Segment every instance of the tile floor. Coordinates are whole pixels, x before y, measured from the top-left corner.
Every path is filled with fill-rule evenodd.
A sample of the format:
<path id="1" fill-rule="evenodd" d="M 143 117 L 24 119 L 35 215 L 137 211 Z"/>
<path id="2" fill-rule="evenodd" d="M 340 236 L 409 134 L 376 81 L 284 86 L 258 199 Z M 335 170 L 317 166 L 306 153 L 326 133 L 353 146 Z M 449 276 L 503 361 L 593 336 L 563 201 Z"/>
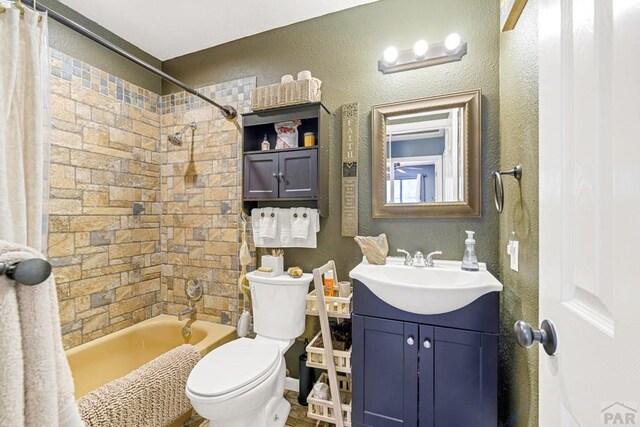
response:
<path id="1" fill-rule="evenodd" d="M 285 427 L 306 427 L 329 426 L 329 424 L 322 422 L 318 422 L 307 417 L 306 415 L 307 411 L 307 407 L 299 405 L 297 398 L 297 393 L 288 390 L 285 394 L 285 398 L 291 403 L 292 407 Z M 209 423 L 196 416 L 187 424 L 183 427 L 209 427 Z"/>

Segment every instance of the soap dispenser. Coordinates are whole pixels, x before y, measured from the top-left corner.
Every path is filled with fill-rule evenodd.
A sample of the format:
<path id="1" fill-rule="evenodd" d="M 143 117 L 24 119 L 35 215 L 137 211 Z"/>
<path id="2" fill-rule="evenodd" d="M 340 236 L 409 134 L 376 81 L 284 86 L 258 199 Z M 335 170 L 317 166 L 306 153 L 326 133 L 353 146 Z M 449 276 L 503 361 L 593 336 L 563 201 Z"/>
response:
<path id="1" fill-rule="evenodd" d="M 463 259 L 462 264 L 462 270 L 471 271 L 478 271 L 479 269 L 478 261 L 476 256 L 475 249 L 474 231 L 465 230 L 467 234 L 467 238 L 465 241 L 465 250 Z"/>

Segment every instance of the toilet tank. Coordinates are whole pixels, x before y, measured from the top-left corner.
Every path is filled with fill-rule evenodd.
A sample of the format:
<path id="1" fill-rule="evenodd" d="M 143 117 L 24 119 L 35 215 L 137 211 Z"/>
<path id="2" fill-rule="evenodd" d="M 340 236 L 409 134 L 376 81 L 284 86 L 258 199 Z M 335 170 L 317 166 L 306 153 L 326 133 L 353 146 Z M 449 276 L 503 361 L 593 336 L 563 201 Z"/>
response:
<path id="1" fill-rule="evenodd" d="M 305 273 L 301 278 L 292 278 L 287 274 L 274 277 L 268 277 L 262 276 L 255 272 L 246 274 L 251 288 L 253 314 L 254 318 L 254 331 L 259 335 L 277 339 L 290 340 L 299 336 L 304 332 L 305 326 L 306 296 L 309 289 L 309 285 L 313 278 L 311 274 Z"/>

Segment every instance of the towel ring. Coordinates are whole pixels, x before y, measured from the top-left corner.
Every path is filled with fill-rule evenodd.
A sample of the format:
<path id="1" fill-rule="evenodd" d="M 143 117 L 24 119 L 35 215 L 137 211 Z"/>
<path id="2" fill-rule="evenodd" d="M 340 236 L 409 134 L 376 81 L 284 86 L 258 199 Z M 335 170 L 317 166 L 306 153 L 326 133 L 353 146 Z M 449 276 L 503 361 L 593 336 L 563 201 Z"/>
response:
<path id="1" fill-rule="evenodd" d="M 495 206 L 499 214 L 503 213 L 504 203 L 504 191 L 502 179 L 502 175 L 513 176 L 516 180 L 520 180 L 522 176 L 522 166 L 518 163 L 513 169 L 506 171 L 495 171 L 492 173 L 494 188 L 494 200 Z"/>

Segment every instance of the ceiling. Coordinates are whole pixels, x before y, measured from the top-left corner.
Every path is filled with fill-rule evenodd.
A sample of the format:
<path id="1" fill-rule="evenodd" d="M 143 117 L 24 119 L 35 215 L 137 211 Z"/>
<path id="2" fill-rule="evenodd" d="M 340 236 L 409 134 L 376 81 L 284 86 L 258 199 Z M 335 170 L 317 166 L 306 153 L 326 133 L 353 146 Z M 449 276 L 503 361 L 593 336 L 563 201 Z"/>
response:
<path id="1" fill-rule="evenodd" d="M 186 1 L 164 0 L 111 0 L 107 1 L 61 0 L 62 3 L 162 61 L 280 27 L 360 5 L 373 2 L 378 0 L 190 0 Z"/>

